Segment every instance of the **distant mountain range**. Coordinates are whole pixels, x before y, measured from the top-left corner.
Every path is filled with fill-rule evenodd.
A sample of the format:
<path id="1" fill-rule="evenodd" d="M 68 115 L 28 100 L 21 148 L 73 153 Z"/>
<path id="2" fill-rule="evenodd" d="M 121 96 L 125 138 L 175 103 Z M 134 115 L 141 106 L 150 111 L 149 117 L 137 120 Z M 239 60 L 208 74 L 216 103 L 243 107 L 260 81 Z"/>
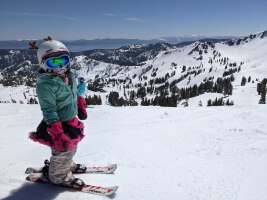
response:
<path id="1" fill-rule="evenodd" d="M 209 39 L 207 40 L 213 39 L 217 39 L 221 40 L 232 39 L 236 37 L 230 36 L 216 36 L 212 37 L 202 36 L 181 36 L 179 37 L 163 37 L 159 39 L 144 40 L 136 39 L 125 39 L 121 38 L 117 39 L 105 39 L 83 40 L 62 40 L 66 45 L 69 49 L 70 51 L 74 52 L 78 52 L 87 50 L 100 49 L 115 49 L 119 48 L 123 46 L 135 44 L 151 44 L 162 43 L 162 42 L 171 44 L 175 45 L 179 43 L 188 42 L 193 42 L 198 40 Z M 26 49 L 28 48 L 28 44 L 30 40 L 8 40 L 6 41 L 0 41 L 0 49 Z M 41 43 L 44 41 L 39 39 L 36 43 Z"/>
<path id="2" fill-rule="evenodd" d="M 257 87 L 266 76 L 267 56 L 267 30 L 259 33 L 249 35 L 245 37 L 226 40 L 227 39 L 219 39 L 203 38 L 197 41 L 186 41 L 175 44 L 166 43 L 163 39 L 160 43 L 152 44 L 141 44 L 135 40 L 136 44 L 126 45 L 116 49 L 98 49 L 75 52 L 71 52 L 72 63 L 71 67 L 76 70 L 77 74 L 84 77 L 91 85 L 89 95 L 95 94 L 100 95 L 104 103 L 108 95 L 113 95 L 123 97 L 126 101 L 121 101 L 128 105 L 137 102 L 146 105 L 176 106 L 176 102 L 182 102 L 187 99 L 208 93 L 213 93 L 216 95 L 240 99 L 241 94 L 235 93 L 235 87 L 242 87 L 246 84 L 251 90 L 250 96 L 257 95 Z M 13 89 L 21 85 L 34 87 L 36 82 L 35 75 L 39 68 L 37 64 L 36 51 L 32 50 L 11 48 L 7 49 L 0 49 L 0 86 L 13 86 Z M 0 98 L 0 102 L 10 102 L 10 92 Z M 80 40 L 78 41 L 68 41 L 79 46 L 85 45 L 87 41 Z M 98 93 L 97 86 L 101 86 L 102 93 Z M 206 102 L 208 100 L 203 98 L 200 99 Z M 105 42 L 112 42 L 108 38 Z M 21 98 L 16 101 L 25 101 Z M 26 45 L 28 41 L 22 41 Z M 66 41 L 66 46 L 70 46 Z"/>
<path id="3" fill-rule="evenodd" d="M 186 41 L 174 45 L 168 43 L 144 44 L 136 44 L 126 45 L 116 49 L 97 49 L 74 52 L 70 53 L 74 61 L 76 56 L 84 56 L 91 59 L 101 62 L 114 64 L 122 66 L 131 66 L 142 65 L 142 63 L 148 60 L 155 58 L 160 52 L 169 50 L 183 47 L 194 43 L 194 41 Z M 7 49 L 0 49 L 0 73 L 3 68 L 9 72 L 12 72 L 26 61 L 28 61 L 33 64 L 37 64 L 38 63 L 35 50 L 11 48 Z M 222 42 L 226 39 L 218 40 L 220 39 L 204 39 L 201 41 L 210 42 Z M 80 44 L 76 43 L 79 48 L 86 45 L 82 43 L 82 40 L 79 40 Z M 72 46 L 65 43 L 67 47 Z"/>

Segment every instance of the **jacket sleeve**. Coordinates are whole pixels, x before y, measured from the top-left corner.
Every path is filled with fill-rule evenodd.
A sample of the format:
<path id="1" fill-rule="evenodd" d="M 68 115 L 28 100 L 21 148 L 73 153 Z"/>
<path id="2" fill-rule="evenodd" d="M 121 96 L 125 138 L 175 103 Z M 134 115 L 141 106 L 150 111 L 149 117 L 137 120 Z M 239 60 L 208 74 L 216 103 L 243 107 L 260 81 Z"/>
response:
<path id="1" fill-rule="evenodd" d="M 39 84 L 38 83 L 36 91 L 41 109 L 43 114 L 43 120 L 49 125 L 53 122 L 58 121 L 59 119 L 57 112 L 56 101 L 56 94 L 54 90 L 53 92 L 53 87 L 49 86 L 49 83 L 43 82 Z"/>
<path id="2" fill-rule="evenodd" d="M 81 96 L 79 96 L 78 99 L 77 103 L 78 107 L 78 118 L 81 120 L 85 120 L 87 118 L 86 103 L 85 99 Z"/>

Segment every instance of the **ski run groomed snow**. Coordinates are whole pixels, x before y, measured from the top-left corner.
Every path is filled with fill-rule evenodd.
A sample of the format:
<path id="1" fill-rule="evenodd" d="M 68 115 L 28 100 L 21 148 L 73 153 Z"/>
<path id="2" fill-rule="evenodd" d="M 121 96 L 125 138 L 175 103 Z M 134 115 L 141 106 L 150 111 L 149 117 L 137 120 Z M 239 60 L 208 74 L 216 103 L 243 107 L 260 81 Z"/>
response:
<path id="1" fill-rule="evenodd" d="M 174 108 L 152 107 L 126 107 L 116 108 L 108 106 L 97 106 L 88 109 L 88 118 L 85 122 L 85 128 L 86 136 L 79 146 L 75 159 L 78 163 L 98 166 L 116 163 L 119 169 L 113 174 L 90 174 L 76 175 L 89 184 L 105 186 L 119 185 L 119 189 L 113 198 L 117 200 L 267 200 L 267 109 L 266 105 L 253 104 L 247 105 L 227 107 L 180 107 Z M 88 199 L 93 200 L 108 199 L 110 198 L 76 192 L 50 185 L 33 184 L 26 181 L 24 172 L 27 167 L 41 167 L 45 159 L 49 158 L 50 152 L 49 148 L 31 141 L 27 137 L 28 132 L 35 129 L 42 117 L 39 105 L 11 104 L 0 104 L 0 149 L 1 153 L 0 164 L 0 199 L 9 200 L 50 200 L 55 199 L 59 200 Z"/>

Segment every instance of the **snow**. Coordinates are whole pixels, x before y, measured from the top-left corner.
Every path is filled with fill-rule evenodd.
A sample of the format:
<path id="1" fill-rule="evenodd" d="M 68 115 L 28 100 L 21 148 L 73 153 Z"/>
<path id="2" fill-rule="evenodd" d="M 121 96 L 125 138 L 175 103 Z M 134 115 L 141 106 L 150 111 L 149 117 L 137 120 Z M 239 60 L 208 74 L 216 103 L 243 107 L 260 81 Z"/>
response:
<path id="1" fill-rule="evenodd" d="M 237 63 L 237 68 L 242 61 L 241 71 L 234 74 L 233 95 L 225 97 L 218 93 L 206 93 L 188 100 L 188 107 L 183 106 L 184 101 L 180 101 L 177 108 L 149 107 L 111 107 L 106 105 L 106 93 L 94 93 L 101 96 L 104 105 L 88 108 L 88 119 L 84 121 L 86 134 L 84 141 L 80 144 L 75 158 L 75 162 L 93 166 L 99 166 L 116 163 L 118 168 L 114 175 L 101 175 L 91 174 L 77 175 L 90 184 L 107 186 L 120 185 L 117 194 L 111 198 L 122 200 L 161 200 L 165 199 L 194 200 L 267 200 L 267 134 L 266 127 L 267 105 L 258 105 L 260 97 L 257 93 L 256 86 L 266 76 L 267 50 L 267 37 L 262 39 L 258 37 L 251 40 L 244 41 L 239 45 L 228 46 L 224 43 L 216 43 L 213 47 L 209 45 L 206 53 L 202 53 L 203 59 L 197 60 L 200 55 L 197 51 L 190 53 L 197 45 L 202 50 L 202 42 L 197 42 L 184 47 L 161 52 L 152 60 L 145 62 L 143 66 L 123 66 L 95 61 L 84 56 L 76 56 L 75 61 L 79 68 L 78 75 L 83 76 L 88 80 L 93 79 L 97 76 L 107 78 L 121 78 L 137 76 L 133 81 L 133 85 L 139 83 L 143 84 L 153 78 L 150 73 L 157 68 L 157 77 L 163 77 L 167 73 L 176 72 L 175 76 L 169 78 L 169 82 L 180 77 L 188 72 L 189 67 L 197 69 L 203 69 L 203 73 L 182 81 L 176 85 L 180 88 L 200 84 L 203 80 L 214 76 L 214 81 L 224 73 L 226 65 L 217 61 L 225 57 L 229 58 L 228 63 Z M 0 102 L 7 102 L 17 101 L 17 104 L 5 103 L 0 105 L 0 148 L 2 152 L 0 158 L 0 199 L 11 200 L 18 199 L 22 200 L 35 199 L 43 200 L 52 199 L 62 200 L 73 199 L 107 199 L 109 198 L 71 191 L 50 185 L 33 184 L 25 181 L 25 169 L 30 166 L 39 167 L 43 165 L 43 161 L 50 157 L 50 149 L 42 145 L 30 141 L 27 137 L 29 131 L 34 131 L 42 118 L 39 105 L 26 105 L 30 98 L 36 96 L 34 88 L 24 86 L 12 87 L 4 87 L 0 84 Z M 222 97 L 234 102 L 234 106 L 212 107 L 207 107 L 207 101 Z M 116 90 L 123 96 L 122 84 L 114 86 L 110 84 L 102 88 L 108 92 Z M 247 78 L 251 75 L 251 81 L 244 86 L 240 86 L 241 80 L 243 76 Z M 140 75 L 148 76 L 147 80 L 139 80 Z M 186 65 L 186 71 L 182 72 L 183 65 Z M 214 56 L 213 63 L 208 63 Z M 152 65 L 151 70 L 145 70 Z M 200 100 L 203 106 L 199 107 Z M 94 95 L 90 90 L 89 95 Z M 209 72 L 210 67 L 214 69 Z"/>
<path id="2" fill-rule="evenodd" d="M 9 103 L 12 102 L 12 99 L 16 101 L 16 103 L 22 103 L 24 104 L 29 102 L 30 98 L 35 98 L 36 96 L 36 89 L 34 88 L 29 87 L 21 85 L 16 87 L 10 87 L 12 86 L 4 87 L 1 83 L 0 86 L 0 102 L 5 102 Z"/>
<path id="3" fill-rule="evenodd" d="M 234 102 L 234 105 L 238 107 L 247 106 L 247 107 L 256 105 L 258 104 L 260 99 L 260 95 L 258 95 L 257 90 L 255 84 L 248 84 L 245 86 L 237 86 L 233 88 L 233 95 L 225 96 L 223 94 L 219 93 L 205 93 L 201 95 L 188 99 L 188 106 L 191 107 L 197 107 L 199 106 L 199 102 L 201 101 L 203 106 L 207 106 L 207 103 L 209 99 L 213 100 L 221 98 L 223 98 L 224 102 L 226 102 L 228 98 L 229 100 Z M 186 101 L 184 100 L 177 105 L 183 107 L 182 103 Z"/>
<path id="4" fill-rule="evenodd" d="M 76 162 L 94 166 L 118 163 L 118 168 L 114 175 L 77 175 L 88 183 L 106 186 L 120 185 L 115 198 L 119 200 L 155 200 L 170 199 L 193 200 L 199 199 L 212 200 L 267 200 L 267 127 L 266 123 L 267 109 L 266 105 L 253 104 L 249 106 L 211 107 L 164 108 L 160 107 L 126 107 L 116 108 L 108 106 L 97 106 L 88 109 L 88 118 L 85 122 L 86 137 L 79 147 L 75 158 Z M 35 129 L 42 117 L 39 105 L 0 104 L 0 135 L 1 164 L 0 171 L 0 199 L 10 200 L 17 199 L 23 200 L 34 199 L 44 200 L 49 199 L 65 200 L 70 199 L 107 199 L 109 198 L 75 192 L 50 185 L 33 184 L 25 181 L 24 170 L 30 166 L 42 166 L 44 159 L 49 158 L 50 149 L 42 145 L 30 141 L 27 137 L 28 132 Z"/>

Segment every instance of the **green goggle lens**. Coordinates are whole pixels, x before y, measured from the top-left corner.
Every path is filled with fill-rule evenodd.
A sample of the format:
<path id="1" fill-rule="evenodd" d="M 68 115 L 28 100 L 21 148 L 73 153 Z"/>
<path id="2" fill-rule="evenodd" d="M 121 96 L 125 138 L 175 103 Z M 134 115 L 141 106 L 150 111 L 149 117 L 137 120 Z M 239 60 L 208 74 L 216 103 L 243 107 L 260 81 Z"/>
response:
<path id="1" fill-rule="evenodd" d="M 60 55 L 62 56 L 48 58 L 44 63 L 48 68 L 54 69 L 59 67 L 63 68 L 61 67 L 67 67 L 68 63 L 69 65 L 70 59 L 68 55 Z"/>

